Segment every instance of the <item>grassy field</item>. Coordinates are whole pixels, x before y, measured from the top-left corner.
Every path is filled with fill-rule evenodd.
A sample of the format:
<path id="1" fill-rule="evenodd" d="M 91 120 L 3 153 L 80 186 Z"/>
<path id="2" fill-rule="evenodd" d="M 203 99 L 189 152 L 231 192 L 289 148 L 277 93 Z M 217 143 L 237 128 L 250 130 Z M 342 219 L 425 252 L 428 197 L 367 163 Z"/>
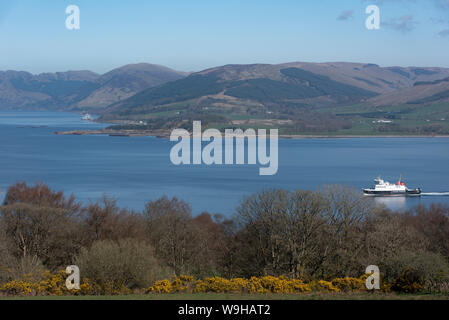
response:
<path id="1" fill-rule="evenodd" d="M 277 119 L 284 120 L 288 119 L 310 121 L 313 127 L 314 116 L 306 114 L 288 115 L 276 112 L 268 114 L 259 107 L 241 106 L 222 108 L 213 106 L 205 107 L 198 106 L 194 99 L 180 103 L 176 102 L 161 106 L 149 108 L 144 114 L 130 114 L 125 116 L 131 120 L 159 120 L 166 121 L 169 126 L 169 120 L 185 116 L 201 119 L 200 117 L 214 116 L 219 120 L 210 120 L 207 126 L 221 130 L 232 126 L 242 128 L 269 129 L 278 128 L 281 135 L 340 136 L 413 136 L 420 135 L 424 136 L 443 135 L 449 135 L 449 103 L 443 102 L 428 105 L 418 104 L 407 104 L 383 107 L 376 107 L 366 104 L 359 104 L 346 106 L 313 108 L 309 110 L 313 114 L 332 114 L 334 118 L 352 123 L 352 127 L 348 129 L 339 129 L 331 131 L 312 130 L 300 133 L 287 124 L 277 123 Z M 380 120 L 387 120 L 391 123 L 377 122 Z M 230 123 L 237 121 L 249 121 L 242 123 Z M 329 121 L 325 119 L 321 121 Z"/>
<path id="2" fill-rule="evenodd" d="M 382 133 L 377 130 L 379 126 L 389 126 L 389 124 L 372 123 L 378 119 L 384 119 L 391 120 L 393 124 L 399 125 L 403 128 L 412 128 L 433 125 L 441 126 L 445 132 L 449 130 L 449 103 L 437 103 L 435 104 L 426 106 L 420 105 L 410 105 L 412 104 L 375 108 L 365 105 L 356 105 L 344 107 L 340 107 L 331 109 L 320 109 L 321 112 L 332 112 L 340 116 L 352 117 L 353 127 L 347 130 L 342 130 L 336 131 L 337 135 L 379 135 L 392 134 L 407 135 L 407 132 L 386 132 Z"/>
<path id="3" fill-rule="evenodd" d="M 367 293 L 343 293 L 333 294 L 327 293 L 297 294 L 235 294 L 203 293 L 192 294 L 184 293 L 175 293 L 173 294 L 137 294 L 127 295 L 105 296 L 45 296 L 23 297 L 0 297 L 0 300 L 449 300 L 449 295 L 437 294 L 409 294 L 375 293 L 371 294 Z"/>

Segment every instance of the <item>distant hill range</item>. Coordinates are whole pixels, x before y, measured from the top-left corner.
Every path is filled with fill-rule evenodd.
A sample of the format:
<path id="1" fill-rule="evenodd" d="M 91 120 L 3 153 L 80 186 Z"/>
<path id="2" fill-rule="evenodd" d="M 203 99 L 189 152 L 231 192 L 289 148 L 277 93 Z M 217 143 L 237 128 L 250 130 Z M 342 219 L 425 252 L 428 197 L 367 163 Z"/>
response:
<path id="1" fill-rule="evenodd" d="M 143 63 L 123 66 L 101 75 L 88 71 L 73 71 L 33 75 L 27 72 L 9 71 L 0 72 L 0 108 L 17 108 L 63 110 L 89 110 L 100 113 L 107 119 L 117 119 L 138 118 L 149 113 L 186 108 L 248 108 L 259 108 L 266 110 L 283 108 L 310 107 L 316 108 L 348 105 L 360 103 L 376 106 L 404 104 L 422 104 L 449 101 L 449 69 L 433 67 L 383 67 L 373 64 L 339 62 L 323 63 L 312 63 L 295 62 L 282 64 L 227 65 L 188 74 L 157 65 Z"/>
<path id="2" fill-rule="evenodd" d="M 142 90 L 184 77 L 186 73 L 176 71 L 162 66 L 144 63 L 126 65 L 101 75 L 88 71 L 72 71 L 52 73 L 44 73 L 36 75 L 21 71 L 0 71 L 0 108 L 7 109 L 13 108 L 18 109 L 77 110 L 100 109 L 108 105 L 129 97 Z"/>
<path id="3" fill-rule="evenodd" d="M 411 92 L 418 91 L 412 100 L 418 101 L 425 97 L 422 87 L 443 86 L 435 81 L 449 77 L 449 69 L 441 68 L 389 67 L 385 68 L 372 64 L 348 63 L 341 62 L 329 63 L 304 63 L 299 62 L 273 65 L 264 64 L 242 65 L 227 65 L 194 73 L 182 79 L 144 90 L 129 98 L 110 105 L 106 110 L 105 118 L 133 118 L 159 110 L 174 108 L 180 105 L 188 105 L 192 108 L 199 107 L 231 108 L 238 107 L 275 109 L 301 107 L 323 107 L 347 105 L 376 101 L 384 96 L 390 96 L 407 89 Z M 438 87 L 430 91 L 434 94 L 438 94 Z M 396 98 L 403 98 L 403 94 L 399 94 Z M 392 100 L 388 103 L 396 103 Z"/>

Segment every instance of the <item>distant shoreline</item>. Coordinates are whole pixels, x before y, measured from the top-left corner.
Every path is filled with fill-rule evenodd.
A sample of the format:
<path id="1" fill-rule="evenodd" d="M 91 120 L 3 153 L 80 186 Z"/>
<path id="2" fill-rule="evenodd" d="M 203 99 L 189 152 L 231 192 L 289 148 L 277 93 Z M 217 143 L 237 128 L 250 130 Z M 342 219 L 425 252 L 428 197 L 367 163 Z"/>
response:
<path id="1" fill-rule="evenodd" d="M 156 130 L 152 131 L 144 130 L 121 130 L 101 129 L 99 130 L 81 130 L 59 131 L 53 133 L 57 135 L 105 135 L 121 137 L 151 136 L 159 138 L 170 138 L 171 130 Z M 308 135 L 285 135 L 279 135 L 279 139 L 330 139 L 353 138 L 449 138 L 449 135 L 318 135 L 314 134 Z"/>

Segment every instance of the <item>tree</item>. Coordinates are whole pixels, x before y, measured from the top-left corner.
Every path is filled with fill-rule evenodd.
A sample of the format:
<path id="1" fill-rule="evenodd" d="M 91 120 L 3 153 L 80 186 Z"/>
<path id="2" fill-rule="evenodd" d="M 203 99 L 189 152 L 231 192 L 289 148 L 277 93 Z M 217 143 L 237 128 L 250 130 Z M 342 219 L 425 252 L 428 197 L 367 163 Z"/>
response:
<path id="1" fill-rule="evenodd" d="M 105 197 L 100 201 L 91 203 L 86 207 L 82 209 L 82 225 L 84 244 L 85 246 L 89 246 L 93 241 L 100 240 L 116 240 L 126 238 L 133 238 L 142 240 L 146 239 L 144 221 L 142 215 L 123 209 L 118 208 L 115 200 Z"/>
<path id="2" fill-rule="evenodd" d="M 175 274 L 179 275 L 187 271 L 188 261 L 192 253 L 192 244 L 196 239 L 191 220 L 191 209 L 187 203 L 176 198 L 169 199 L 165 196 L 157 200 L 148 202 L 143 213 L 146 221 L 150 239 L 157 255 L 170 267 L 174 270 Z"/>
<path id="3" fill-rule="evenodd" d="M 244 200 L 237 210 L 236 220 L 240 223 L 241 230 L 237 237 L 241 238 L 243 251 L 246 258 L 241 261 L 246 274 L 265 274 L 279 275 L 284 274 L 296 277 L 309 275 L 316 268 L 314 264 L 317 260 L 316 254 L 325 223 L 324 214 L 327 207 L 323 197 L 319 194 L 308 191 L 289 192 L 284 190 L 265 190 Z"/>
<path id="4" fill-rule="evenodd" d="M 423 235 L 427 239 L 428 249 L 432 252 L 441 254 L 449 260 L 449 207 L 447 206 L 433 204 L 427 208 L 421 205 L 405 213 L 404 220 L 405 218 L 405 224 L 411 226 Z"/>
<path id="5" fill-rule="evenodd" d="M 66 198 L 62 192 L 54 192 L 45 185 L 39 184 L 31 188 L 24 183 L 19 183 L 9 188 L 5 198 L 4 205 L 0 207 L 0 222 L 3 226 L 5 234 L 11 244 L 11 253 L 16 257 L 36 256 L 46 267 L 52 269 L 70 262 L 71 258 L 81 246 L 79 215 L 80 205 L 74 201 L 73 196 Z"/>
<path id="6" fill-rule="evenodd" d="M 362 229 L 362 225 L 365 220 L 380 209 L 371 201 L 355 190 L 344 186 L 334 185 L 324 187 L 319 191 L 323 196 L 326 202 L 327 207 L 325 216 L 327 221 L 326 232 L 327 236 L 321 239 L 327 243 L 323 243 L 320 268 L 322 277 L 341 277 L 363 273 L 365 266 L 361 258 L 365 253 L 365 249 L 364 244 L 365 234 Z"/>
<path id="7" fill-rule="evenodd" d="M 192 219 L 192 223 L 193 233 L 195 237 L 191 243 L 189 264 L 192 271 L 196 276 L 202 278 L 219 274 L 224 271 L 220 266 L 223 261 L 225 254 L 228 254 L 227 247 L 228 240 L 223 232 L 224 224 L 229 223 L 220 215 L 210 215 L 208 212 L 204 212 Z"/>
<path id="8" fill-rule="evenodd" d="M 286 212 L 288 205 L 288 192 L 284 190 L 265 190 L 244 199 L 236 211 L 236 215 L 235 219 L 241 231 L 238 236 L 242 242 L 240 264 L 244 274 L 265 275 L 270 274 L 275 275 L 282 272 L 282 265 L 285 261 L 285 242 L 283 241 L 286 224 Z"/>
<path id="9" fill-rule="evenodd" d="M 316 192 L 298 190 L 294 192 L 282 190 L 266 190 L 245 199 L 237 209 L 236 220 L 239 224 L 240 230 L 236 236 L 241 245 L 239 249 L 242 253 L 238 260 L 243 275 L 287 275 L 295 277 L 310 278 L 353 275 L 362 273 L 363 268 L 362 257 L 364 253 L 363 240 L 365 236 L 362 229 L 362 222 L 377 209 L 370 204 L 359 193 L 347 188 L 335 186 L 330 186 Z"/>
<path id="10" fill-rule="evenodd" d="M 56 192 L 52 190 L 46 185 L 42 183 L 38 183 L 34 186 L 28 186 L 26 182 L 20 182 L 9 187 L 5 196 L 3 205 L 7 206 L 19 203 L 23 203 L 40 207 L 48 207 L 62 209 L 66 210 L 72 213 L 78 212 L 81 207 L 81 204 L 77 203 L 73 195 L 66 197 L 62 191 Z"/>

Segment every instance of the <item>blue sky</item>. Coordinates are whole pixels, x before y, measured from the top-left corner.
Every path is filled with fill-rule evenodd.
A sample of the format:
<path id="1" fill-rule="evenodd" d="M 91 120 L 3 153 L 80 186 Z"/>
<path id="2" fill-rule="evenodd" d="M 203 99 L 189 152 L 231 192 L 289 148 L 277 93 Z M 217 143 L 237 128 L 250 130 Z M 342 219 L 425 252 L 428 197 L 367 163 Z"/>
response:
<path id="1" fill-rule="evenodd" d="M 382 66 L 434 66 L 449 67 L 449 0 L 326 0 L 312 1 L 290 0 L 165 0 L 161 1 L 75 0 L 0 0 L 0 70 L 24 70 L 32 73 L 87 69 L 102 73 L 124 64 L 142 62 L 159 64 L 183 71 L 197 71 L 210 67 L 232 63 L 278 63 L 296 61 L 322 62 L 327 61 L 345 61 L 377 63 Z M 366 30 L 365 25 L 365 8 L 372 3 L 380 7 L 381 30 Z M 80 30 L 67 30 L 65 26 L 65 8 L 72 3 L 80 8 Z"/>

